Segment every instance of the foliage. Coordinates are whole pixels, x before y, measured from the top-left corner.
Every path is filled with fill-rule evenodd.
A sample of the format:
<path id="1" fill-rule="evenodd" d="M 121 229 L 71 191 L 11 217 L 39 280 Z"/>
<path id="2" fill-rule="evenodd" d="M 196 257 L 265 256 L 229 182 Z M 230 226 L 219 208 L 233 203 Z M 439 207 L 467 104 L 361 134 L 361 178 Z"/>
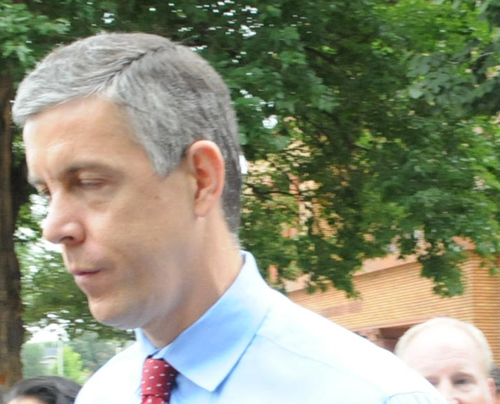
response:
<path id="1" fill-rule="evenodd" d="M 29 342 L 23 345 L 22 351 L 23 373 L 23 378 L 35 377 L 45 375 L 57 375 L 71 379 L 79 383 L 84 383 L 88 378 L 91 372 L 85 366 L 80 354 L 73 349 L 71 345 L 62 345 L 61 342 Z"/>
<path id="2" fill-rule="evenodd" d="M 109 340 L 104 340 L 95 332 L 85 332 L 80 336 L 70 341 L 70 345 L 74 351 L 78 353 L 83 363 L 83 367 L 91 374 L 98 370 L 103 365 L 116 353 L 117 349 L 122 347 L 120 342 L 113 342 Z"/>
<path id="3" fill-rule="evenodd" d="M 83 368 L 83 363 L 79 354 L 73 350 L 70 346 L 67 345 L 62 348 L 63 361 L 62 359 L 62 369 L 59 369 L 59 365 L 57 363 L 52 370 L 52 374 L 56 375 L 56 374 L 70 379 L 82 384 L 88 379 L 89 375 L 88 371 Z"/>
<path id="4" fill-rule="evenodd" d="M 14 74 L 16 79 L 22 78 L 24 70 L 32 67 L 41 54 L 49 50 L 57 38 L 61 39 L 63 34 L 67 32 L 68 26 L 67 22 L 63 19 L 50 20 L 47 16 L 34 14 L 25 3 L 15 2 L 11 0 L 0 0 L 0 56 L 4 70 L 9 70 Z M 50 41 L 46 40 L 50 37 Z"/>
<path id="5" fill-rule="evenodd" d="M 294 264 L 309 275 L 312 288 L 329 282 L 353 295 L 352 276 L 365 259 L 385 255 L 392 241 L 403 255 L 417 253 L 423 266 L 423 275 L 434 279 L 436 293 L 455 295 L 463 291 L 459 266 L 466 256 L 455 237 L 459 236 L 475 242 L 478 251 L 494 271 L 495 253 L 499 252 L 497 215 L 498 197 L 497 155 L 498 131 L 489 118 L 465 102 L 475 82 L 470 67 L 476 60 L 466 52 L 474 45 L 491 42 L 488 28 L 475 11 L 449 4 L 437 5 L 428 1 L 374 2 L 297 3 L 289 1 L 268 3 L 268 8 L 258 7 L 255 39 L 241 42 L 247 64 L 240 59 L 236 68 L 228 67 L 229 83 L 243 94 L 258 94 L 261 114 L 256 120 L 272 115 L 278 117 L 278 125 L 263 136 L 256 129 L 247 135 L 246 153 L 251 157 L 272 156 L 291 169 L 290 182 L 286 183 L 280 170 L 271 172 L 267 195 L 292 188 L 292 179 L 300 183 L 315 182 L 314 191 L 301 192 L 298 200 L 309 212 L 305 226 L 295 237 L 294 250 L 287 247 L 288 241 L 275 236 L 275 243 L 265 247 L 277 251 L 275 265 L 282 269 Z M 298 136 L 303 144 L 303 152 L 290 161 L 288 144 L 292 145 Z M 252 235 L 261 233 L 268 237 L 267 222 L 250 221 Z M 270 197 L 266 203 L 274 213 L 281 204 L 281 198 Z M 272 50 L 272 57 L 259 57 L 258 50 Z M 240 70 L 251 77 L 233 79 Z M 274 6 L 273 13 L 259 12 Z M 288 215 L 289 223 L 297 218 Z M 252 129 L 259 126 L 254 120 Z"/>
<path id="6" fill-rule="evenodd" d="M 27 378 L 45 375 L 49 375 L 49 371 L 43 362 L 43 359 L 45 355 L 46 346 L 44 344 L 36 343 L 27 343 L 23 345 L 22 352 L 23 373 L 23 377 Z"/>

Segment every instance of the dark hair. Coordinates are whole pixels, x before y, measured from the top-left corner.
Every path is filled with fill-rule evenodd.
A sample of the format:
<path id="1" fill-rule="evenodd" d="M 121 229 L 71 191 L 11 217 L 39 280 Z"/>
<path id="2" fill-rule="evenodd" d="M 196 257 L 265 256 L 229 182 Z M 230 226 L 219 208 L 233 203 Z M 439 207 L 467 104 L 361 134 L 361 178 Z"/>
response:
<path id="1" fill-rule="evenodd" d="M 6 396 L 6 402 L 21 397 L 33 397 L 47 404 L 73 404 L 81 387 L 78 383 L 66 378 L 55 376 L 42 376 L 25 379 L 15 384 Z"/>

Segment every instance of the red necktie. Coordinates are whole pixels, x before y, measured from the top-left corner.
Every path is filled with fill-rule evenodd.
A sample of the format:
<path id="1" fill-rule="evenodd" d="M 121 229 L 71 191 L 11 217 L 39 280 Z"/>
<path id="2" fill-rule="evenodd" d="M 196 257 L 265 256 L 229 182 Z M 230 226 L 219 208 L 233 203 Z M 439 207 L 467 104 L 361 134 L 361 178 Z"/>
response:
<path id="1" fill-rule="evenodd" d="M 141 389 L 142 395 L 142 399 L 141 404 L 158 404 L 169 403 L 170 399 L 170 395 L 175 383 L 175 379 L 178 373 L 176 369 L 171 366 L 163 359 L 159 359 L 147 358 L 144 364 Z"/>

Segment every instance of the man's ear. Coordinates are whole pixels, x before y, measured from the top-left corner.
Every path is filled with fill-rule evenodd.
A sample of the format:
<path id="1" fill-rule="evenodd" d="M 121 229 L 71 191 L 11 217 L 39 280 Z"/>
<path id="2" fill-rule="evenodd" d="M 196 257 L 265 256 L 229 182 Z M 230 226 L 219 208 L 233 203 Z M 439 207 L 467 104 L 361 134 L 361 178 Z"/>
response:
<path id="1" fill-rule="evenodd" d="M 491 377 L 487 379 L 488 386 L 490 393 L 492 401 L 490 402 L 495 403 L 496 401 L 496 387 L 495 380 Z"/>
<path id="2" fill-rule="evenodd" d="M 225 175 L 225 168 L 224 159 L 219 148 L 214 142 L 206 140 L 200 140 L 192 144 L 187 151 L 185 158 L 189 172 L 194 178 L 196 182 L 196 188 L 194 204 L 196 216 L 203 217 L 207 216 L 210 212 L 218 203 L 221 197 L 224 185 Z"/>

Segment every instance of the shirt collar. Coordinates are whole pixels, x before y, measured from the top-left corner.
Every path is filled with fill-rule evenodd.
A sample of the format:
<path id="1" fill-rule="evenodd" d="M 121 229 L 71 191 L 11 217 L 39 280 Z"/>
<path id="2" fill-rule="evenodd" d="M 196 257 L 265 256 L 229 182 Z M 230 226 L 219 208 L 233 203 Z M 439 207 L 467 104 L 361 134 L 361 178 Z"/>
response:
<path id="1" fill-rule="evenodd" d="M 201 317 L 192 325 L 184 331 L 169 345 L 159 350 L 154 347 L 140 329 L 136 329 L 136 337 L 145 357 L 151 355 L 164 358 L 185 377 L 201 387 L 209 391 L 214 391 L 236 364 L 252 340 L 269 309 L 270 304 L 269 289 L 265 282 L 260 275 L 254 258 L 250 253 L 241 251 L 245 263 L 235 281 L 217 302 Z"/>

